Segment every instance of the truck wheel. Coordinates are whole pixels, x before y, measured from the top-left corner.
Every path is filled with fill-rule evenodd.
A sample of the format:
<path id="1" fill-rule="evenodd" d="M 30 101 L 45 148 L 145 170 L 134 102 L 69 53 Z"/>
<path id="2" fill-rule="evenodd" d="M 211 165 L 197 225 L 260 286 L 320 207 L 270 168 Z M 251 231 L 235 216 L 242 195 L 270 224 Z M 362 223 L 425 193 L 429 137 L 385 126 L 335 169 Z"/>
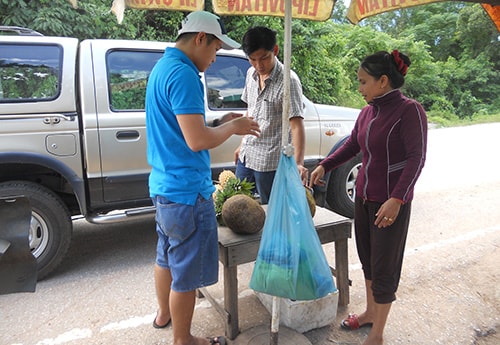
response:
<path id="1" fill-rule="evenodd" d="M 72 232 L 72 222 L 70 214 L 66 206 L 59 197 L 59 196 L 47 188 L 31 182 L 18 181 L 0 183 L 0 197 L 21 195 L 25 196 L 29 199 L 32 210 L 32 214 L 29 233 L 29 243 L 33 256 L 37 259 L 38 273 L 38 280 L 43 279 L 55 269 L 61 262 L 69 248 Z"/>
<path id="2" fill-rule="evenodd" d="M 355 188 L 355 184 L 361 164 L 361 155 L 359 155 L 335 169 L 331 172 L 328 184 L 327 191 L 326 200 L 331 210 L 339 214 L 349 218 L 354 218 L 354 208 Z"/>

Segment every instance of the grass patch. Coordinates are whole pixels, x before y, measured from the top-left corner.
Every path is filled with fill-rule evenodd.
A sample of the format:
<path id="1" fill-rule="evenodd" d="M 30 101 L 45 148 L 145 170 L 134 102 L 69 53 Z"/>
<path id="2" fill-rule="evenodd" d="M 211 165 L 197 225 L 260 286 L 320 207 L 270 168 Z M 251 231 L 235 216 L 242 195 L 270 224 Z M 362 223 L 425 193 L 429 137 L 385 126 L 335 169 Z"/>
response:
<path id="1" fill-rule="evenodd" d="M 461 119 L 454 115 L 450 115 L 449 113 L 429 112 L 428 115 L 428 121 L 430 125 L 435 128 L 446 127 L 450 127 L 465 126 L 486 123 L 493 123 L 500 122 L 500 113 L 495 114 L 483 115 L 475 115 L 470 118 Z"/>

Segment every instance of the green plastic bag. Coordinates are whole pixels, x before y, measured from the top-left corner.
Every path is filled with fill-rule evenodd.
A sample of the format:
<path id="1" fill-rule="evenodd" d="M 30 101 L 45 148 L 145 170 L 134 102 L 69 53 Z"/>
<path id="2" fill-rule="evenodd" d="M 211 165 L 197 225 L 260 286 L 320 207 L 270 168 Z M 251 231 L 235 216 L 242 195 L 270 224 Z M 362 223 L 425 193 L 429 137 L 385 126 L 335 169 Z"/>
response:
<path id="1" fill-rule="evenodd" d="M 258 254 L 250 282 L 250 286 L 253 290 L 275 296 L 287 298 L 294 300 L 311 300 L 320 298 L 336 291 L 331 272 L 322 247 L 315 229 L 300 176 L 294 158 L 281 154 L 271 193 Z"/>

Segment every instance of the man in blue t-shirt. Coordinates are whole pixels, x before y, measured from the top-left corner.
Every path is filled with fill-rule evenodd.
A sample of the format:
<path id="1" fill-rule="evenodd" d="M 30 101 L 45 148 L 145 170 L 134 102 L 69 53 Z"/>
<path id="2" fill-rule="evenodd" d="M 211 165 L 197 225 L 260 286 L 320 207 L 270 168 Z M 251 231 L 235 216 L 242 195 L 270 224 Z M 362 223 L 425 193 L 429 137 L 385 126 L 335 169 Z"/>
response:
<path id="1" fill-rule="evenodd" d="M 149 180 L 150 195 L 156 207 L 156 224 L 158 239 L 155 269 L 155 284 L 159 308 L 152 326 L 159 328 L 167 327 L 172 320 L 174 345 L 226 344 L 223 336 L 207 339 L 192 336 L 190 331 L 195 302 L 195 289 L 216 283 L 218 278 L 218 250 L 217 225 L 212 195 L 215 189 L 211 177 L 209 149 L 216 147 L 233 135 L 259 135 L 260 131 L 257 123 L 251 118 L 232 113 L 226 114 L 218 127 L 210 127 L 206 125 L 203 87 L 199 73 L 205 71 L 216 58 L 216 53 L 220 48 L 229 49 L 238 48 L 239 44 L 228 37 L 220 18 L 208 12 L 199 11 L 190 13 L 184 20 L 174 47 L 167 49 L 150 74 L 146 94 L 146 124 L 148 147 L 147 153 L 148 161 L 152 168 Z"/>

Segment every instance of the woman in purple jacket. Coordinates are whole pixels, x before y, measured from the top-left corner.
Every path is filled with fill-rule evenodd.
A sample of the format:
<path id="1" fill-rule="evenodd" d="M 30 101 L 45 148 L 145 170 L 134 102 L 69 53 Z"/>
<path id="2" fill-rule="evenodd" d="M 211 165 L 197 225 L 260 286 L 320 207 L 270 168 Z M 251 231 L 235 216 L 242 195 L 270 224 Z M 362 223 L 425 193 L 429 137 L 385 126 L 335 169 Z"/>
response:
<path id="1" fill-rule="evenodd" d="M 351 314 L 341 323 L 341 327 L 348 330 L 354 330 L 364 326 L 373 326 L 363 345 L 383 345 L 383 333 L 387 318 L 399 284 L 414 188 L 425 162 L 427 139 L 427 118 L 423 107 L 417 102 L 404 96 L 399 89 L 404 83 L 404 78 L 411 62 L 407 56 L 395 50 L 391 53 L 379 52 L 364 58 L 358 70 L 359 91 L 368 104 L 362 109 L 350 136 L 343 146 L 321 162 L 311 175 L 309 186 L 322 185 L 324 174 L 362 152 L 362 165 L 356 181 L 355 214 L 354 220 L 356 244 L 365 279 L 367 307 L 361 315 Z"/>

